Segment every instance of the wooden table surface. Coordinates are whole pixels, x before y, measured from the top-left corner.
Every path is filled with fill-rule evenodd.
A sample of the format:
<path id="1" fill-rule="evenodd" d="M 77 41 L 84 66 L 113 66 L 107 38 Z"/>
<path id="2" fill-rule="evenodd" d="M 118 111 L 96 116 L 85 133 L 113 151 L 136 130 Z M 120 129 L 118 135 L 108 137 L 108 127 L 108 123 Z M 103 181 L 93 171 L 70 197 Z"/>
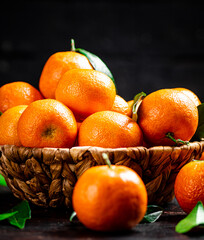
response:
<path id="1" fill-rule="evenodd" d="M 46 209 L 32 205 L 30 205 L 32 218 L 27 220 L 25 228 L 21 230 L 8 224 L 7 221 L 0 221 L 0 240 L 53 240 L 76 239 L 98 239 L 123 239 L 127 240 L 134 239 L 145 240 L 152 239 L 150 240 L 159 239 L 172 240 L 176 239 L 180 240 L 195 239 L 204 239 L 204 231 L 200 228 L 195 229 L 187 234 L 179 234 L 175 232 L 175 227 L 178 222 L 185 217 L 185 213 L 180 208 L 175 200 L 163 207 L 165 210 L 162 216 L 154 223 L 139 224 L 130 231 L 117 233 L 104 233 L 92 231 L 86 228 L 76 220 L 72 223 L 69 222 L 70 210 L 60 209 Z M 19 202 L 7 188 L 1 186 L 0 191 L 0 213 L 5 212 L 11 208 Z"/>

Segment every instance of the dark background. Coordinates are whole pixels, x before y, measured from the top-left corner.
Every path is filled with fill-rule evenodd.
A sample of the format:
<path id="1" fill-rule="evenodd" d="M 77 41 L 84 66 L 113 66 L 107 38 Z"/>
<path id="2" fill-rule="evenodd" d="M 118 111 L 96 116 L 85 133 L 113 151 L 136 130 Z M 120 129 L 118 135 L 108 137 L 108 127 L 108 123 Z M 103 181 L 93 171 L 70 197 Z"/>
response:
<path id="1" fill-rule="evenodd" d="M 107 1 L 98 0 L 92 1 L 59 1 L 19 1 L 2 3 L 0 10 L 0 77 L 1 85 L 14 81 L 26 81 L 38 88 L 38 82 L 43 67 L 49 56 L 56 52 L 70 50 L 70 39 L 74 37 L 77 47 L 83 48 L 99 56 L 108 66 L 114 75 L 117 85 L 118 93 L 127 100 L 132 99 L 136 93 L 143 91 L 148 93 L 160 88 L 185 87 L 194 91 L 204 102 L 204 8 L 201 4 L 183 1 L 115 1 L 111 0 Z"/>

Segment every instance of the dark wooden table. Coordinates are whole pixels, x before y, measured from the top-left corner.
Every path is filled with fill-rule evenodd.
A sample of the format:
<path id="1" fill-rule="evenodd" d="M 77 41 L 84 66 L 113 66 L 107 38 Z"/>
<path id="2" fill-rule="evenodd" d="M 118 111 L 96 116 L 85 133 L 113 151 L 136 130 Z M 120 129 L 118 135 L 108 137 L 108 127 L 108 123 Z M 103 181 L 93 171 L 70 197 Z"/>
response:
<path id="1" fill-rule="evenodd" d="M 46 209 L 32 205 L 31 204 L 32 218 L 27 220 L 25 228 L 21 230 L 8 224 L 7 221 L 0 221 L 0 240 L 53 240 L 76 239 L 116 239 L 134 239 L 145 240 L 152 239 L 150 240 L 159 239 L 172 240 L 176 239 L 180 240 L 193 239 L 204 239 L 204 230 L 197 228 L 187 234 L 179 234 L 175 232 L 175 226 L 180 220 L 184 218 L 185 214 L 180 208 L 175 200 L 163 207 L 165 210 L 162 216 L 154 223 L 139 224 L 136 227 L 129 231 L 121 233 L 104 233 L 91 231 L 77 221 L 73 223 L 69 223 L 70 210 L 60 209 Z M 19 202 L 7 188 L 1 187 L 0 190 L 0 213 L 5 212 L 11 208 Z"/>

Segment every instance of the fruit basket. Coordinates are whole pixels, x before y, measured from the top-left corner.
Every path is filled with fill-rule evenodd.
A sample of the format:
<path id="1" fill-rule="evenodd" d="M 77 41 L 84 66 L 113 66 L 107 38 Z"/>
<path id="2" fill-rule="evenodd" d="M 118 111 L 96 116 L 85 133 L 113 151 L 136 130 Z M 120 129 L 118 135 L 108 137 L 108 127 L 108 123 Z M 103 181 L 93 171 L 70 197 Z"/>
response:
<path id="1" fill-rule="evenodd" d="M 182 166 L 193 159 L 199 158 L 204 150 L 204 141 L 196 141 L 186 145 L 172 147 L 166 146 L 162 146 L 147 148 L 143 147 L 125 148 L 117 148 L 117 149 L 93 147 L 74 147 L 69 149 L 63 148 L 33 148 L 19 147 L 12 145 L 4 145 L 0 146 L 0 173 L 4 176 L 9 187 L 15 196 L 21 199 L 26 199 L 36 205 L 46 207 L 58 207 L 63 206 L 71 208 L 72 191 L 77 180 L 85 170 L 93 166 L 105 164 L 102 153 L 107 153 L 112 164 L 119 165 L 124 165 L 129 167 L 136 171 L 142 178 L 147 188 L 149 204 L 156 204 L 161 205 L 174 199 L 174 184 L 176 176 Z"/>

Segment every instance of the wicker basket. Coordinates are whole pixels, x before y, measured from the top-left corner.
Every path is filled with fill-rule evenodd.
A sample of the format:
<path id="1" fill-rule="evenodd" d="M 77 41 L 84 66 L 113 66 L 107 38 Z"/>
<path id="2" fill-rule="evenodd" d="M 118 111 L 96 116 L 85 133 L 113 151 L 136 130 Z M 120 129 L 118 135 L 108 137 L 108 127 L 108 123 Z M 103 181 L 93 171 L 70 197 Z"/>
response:
<path id="1" fill-rule="evenodd" d="M 73 188 L 77 180 L 84 171 L 92 166 L 105 164 L 102 154 L 104 152 L 108 154 L 112 164 L 128 166 L 138 172 L 142 178 L 147 188 L 149 204 L 162 204 L 171 201 L 174 197 L 174 193 L 173 188 L 176 175 L 182 166 L 194 158 L 199 158 L 204 150 L 204 141 L 199 142 L 193 142 L 188 145 L 184 145 L 180 147 L 161 147 L 163 146 L 148 148 L 143 147 L 111 149 L 94 147 L 74 147 L 70 149 L 44 148 L 31 148 L 19 147 L 8 145 L 0 146 L 0 172 L 5 178 L 9 187 L 15 196 L 21 199 L 26 199 L 37 205 L 47 207 L 57 207 L 62 206 L 71 207 L 71 200 Z"/>

